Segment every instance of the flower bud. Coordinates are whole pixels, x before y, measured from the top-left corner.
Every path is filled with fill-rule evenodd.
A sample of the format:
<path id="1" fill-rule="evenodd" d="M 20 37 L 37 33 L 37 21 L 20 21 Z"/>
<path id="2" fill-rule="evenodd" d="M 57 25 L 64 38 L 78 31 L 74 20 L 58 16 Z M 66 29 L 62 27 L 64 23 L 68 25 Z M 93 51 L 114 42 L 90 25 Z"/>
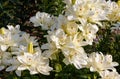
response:
<path id="1" fill-rule="evenodd" d="M 3 27 L 0 29 L 0 34 L 5 34 L 5 31 Z"/>
<path id="2" fill-rule="evenodd" d="M 56 72 L 60 72 L 62 69 L 62 68 L 61 64 L 58 64 L 58 62 L 55 66 Z"/>
<path id="3" fill-rule="evenodd" d="M 33 43 L 31 41 L 28 45 L 28 52 L 33 53 L 34 52 L 33 49 Z"/>

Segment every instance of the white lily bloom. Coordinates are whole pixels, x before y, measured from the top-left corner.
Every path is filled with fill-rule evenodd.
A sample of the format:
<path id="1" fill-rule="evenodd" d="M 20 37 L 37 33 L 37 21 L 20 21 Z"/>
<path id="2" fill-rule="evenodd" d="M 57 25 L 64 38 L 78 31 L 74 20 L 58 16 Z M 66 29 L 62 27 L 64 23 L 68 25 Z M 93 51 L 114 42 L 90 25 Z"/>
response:
<path id="1" fill-rule="evenodd" d="M 24 32 L 20 31 L 19 27 L 20 28 L 19 24 L 18 26 L 17 24 L 15 27 L 11 25 L 6 26 L 8 27 L 8 29 L 2 28 L 0 30 L 0 51 L 1 49 L 0 57 L 0 70 L 4 69 L 5 67 L 6 69 L 6 71 L 15 71 L 18 76 L 22 75 L 21 74 L 21 71 L 16 69 L 19 68 L 17 67 L 21 64 L 17 59 L 16 57 L 24 54 L 24 52 L 29 52 L 26 50 L 27 48 L 28 43 L 33 42 L 33 46 L 38 46 L 38 44 L 36 38 L 31 36 L 28 34 Z M 36 50 L 38 49 L 34 49 L 34 52 L 38 51 Z"/>
<path id="2" fill-rule="evenodd" d="M 87 55 L 84 50 L 81 46 L 85 45 L 86 44 L 82 43 L 84 41 L 80 40 L 81 39 L 77 36 L 79 35 L 77 33 L 76 35 L 67 37 L 67 39 L 65 43 L 61 48 L 61 50 L 62 52 L 65 57 L 65 59 L 63 60 L 65 64 L 74 64 L 77 69 L 83 68 L 87 63 Z"/>
<path id="3" fill-rule="evenodd" d="M 17 46 L 22 32 L 19 30 L 19 25 L 17 25 L 14 27 L 11 25 L 6 26 L 8 27 L 8 29 L 2 28 L 0 30 L 1 31 L 0 38 L 0 49 L 1 47 L 2 51 L 5 51 L 9 48 L 7 47 L 13 46 Z"/>
<path id="4" fill-rule="evenodd" d="M 18 45 L 17 43 L 20 35 L 18 33 L 20 32 L 19 27 L 19 25 L 14 28 L 12 25 L 10 25 L 6 26 L 10 29 L 1 28 L 0 31 L 0 45 L 1 55 L 0 59 L 1 63 L 1 70 L 6 67 L 10 68 L 9 67 L 7 67 L 11 65 L 10 61 L 12 58 L 13 53 L 12 55 L 11 51 L 12 53 L 11 47 L 14 47 Z M 9 52 L 10 50 L 11 52 Z"/>
<path id="5" fill-rule="evenodd" d="M 54 32 L 52 32 L 51 36 L 50 34 L 50 39 L 55 43 L 57 48 L 59 48 L 63 45 L 64 45 L 66 41 L 66 37 L 67 37 L 65 33 L 62 29 L 59 29 Z M 61 40 L 61 38 L 62 38 L 62 39 Z"/>
<path id="6" fill-rule="evenodd" d="M 90 71 L 96 71 L 100 73 L 102 71 L 110 69 L 111 70 L 115 70 L 114 66 L 118 66 L 118 63 L 116 62 L 112 62 L 112 56 L 110 55 L 105 55 L 105 56 L 101 53 L 97 53 L 93 52 L 95 53 L 90 54 L 88 60 L 88 66 L 90 69 Z"/>
<path id="7" fill-rule="evenodd" d="M 78 0 L 74 0 L 75 1 L 73 5 L 72 2 L 73 0 L 65 0 L 64 2 L 68 4 L 67 6 L 66 4 L 66 16 L 68 16 L 69 20 L 73 20 L 77 19 L 78 21 L 79 18 L 83 18 L 88 20 L 88 21 L 97 23 L 99 21 L 103 20 L 107 20 L 107 15 L 106 17 L 107 13 L 108 12 L 104 9 L 105 5 L 106 7 L 105 0 L 81 0 L 83 1 Z"/>
<path id="8" fill-rule="evenodd" d="M 81 41 L 79 36 L 78 38 L 78 34 L 76 34 L 73 36 L 67 36 L 67 33 L 66 35 L 63 29 L 57 29 L 57 30 L 49 32 L 49 35 L 47 36 L 48 42 L 47 44 L 42 45 L 41 49 L 46 49 L 44 53 L 43 51 L 43 55 L 48 57 L 52 59 L 56 59 L 55 58 L 54 54 L 56 54 L 60 51 L 57 50 L 60 49 L 65 57 L 66 58 L 62 61 L 66 64 L 74 64 L 77 69 L 83 68 L 87 63 L 87 55 L 84 50 L 81 46 L 86 44 L 82 44 L 82 39 Z"/>
<path id="9" fill-rule="evenodd" d="M 15 42 L 13 37 L 10 32 L 7 33 L 3 35 L 0 35 L 0 48 L 4 51 L 10 46 L 15 46 L 16 44 L 16 42 Z"/>
<path id="10" fill-rule="evenodd" d="M 57 50 L 62 48 L 61 47 L 65 44 L 66 39 L 66 35 L 62 29 L 59 29 L 55 31 L 51 31 L 47 32 L 50 34 L 48 36 L 47 34 L 47 39 L 48 43 L 41 46 L 41 49 L 47 49 L 44 53 L 43 52 L 44 56 L 46 56 L 52 59 L 53 59 L 55 58 L 50 56 L 52 56 L 59 51 Z M 61 38 L 62 38 L 62 39 L 61 40 Z"/>
<path id="11" fill-rule="evenodd" d="M 77 21 L 70 21 L 65 17 L 67 16 L 59 15 L 58 19 L 56 20 L 58 20 L 57 29 L 63 29 L 65 33 L 69 35 L 73 35 L 77 33 L 78 31 L 78 29 L 79 25 L 75 22 Z"/>
<path id="12" fill-rule="evenodd" d="M 120 79 L 120 74 L 119 73 L 115 71 L 110 71 L 106 70 L 100 73 L 101 78 L 99 79 Z"/>
<path id="13" fill-rule="evenodd" d="M 49 67 L 49 62 L 48 58 L 42 56 L 41 51 L 39 48 L 33 48 L 33 44 L 31 41 L 28 45 L 27 50 L 23 49 L 25 48 L 22 49 L 26 51 L 22 51 L 23 53 L 22 54 L 17 56 L 18 61 L 20 62 L 20 66 L 18 66 L 17 70 L 21 71 L 24 70 L 28 69 L 30 72 L 30 74 L 35 74 L 40 73 L 45 75 L 49 75 L 49 71 L 53 70 L 51 69 L 53 68 Z"/>
<path id="14" fill-rule="evenodd" d="M 25 52 L 24 55 L 18 56 L 17 58 L 21 64 L 18 68 L 18 70 L 24 70 L 28 69 L 30 72 L 30 74 L 35 74 L 40 73 L 45 75 L 49 75 L 49 71 L 53 70 L 51 69 L 53 68 L 49 67 L 49 63 L 48 59 L 43 57 L 40 52 L 35 52 L 34 54 L 28 53 L 30 52 Z"/>
<path id="15" fill-rule="evenodd" d="M 34 26 L 41 26 L 43 30 L 47 30 L 51 28 L 51 27 L 54 23 L 55 22 L 55 18 L 47 13 L 43 12 L 37 12 L 35 16 L 31 17 L 30 20 L 33 24 L 34 22 Z"/>
<path id="16" fill-rule="evenodd" d="M 74 64 L 74 66 L 78 69 L 85 67 L 86 64 L 87 66 L 87 55 L 82 47 L 80 47 L 76 49 L 72 48 L 68 48 L 66 47 L 65 49 L 65 46 L 62 50 L 63 53 L 65 57 L 63 61 L 66 65 L 70 64 Z"/>
<path id="17" fill-rule="evenodd" d="M 84 45 L 82 44 L 82 40 L 79 39 L 81 38 L 76 36 L 79 34 L 77 34 L 73 36 L 67 36 L 67 33 L 66 35 L 63 29 L 56 29 L 58 30 L 49 32 L 49 36 L 48 34 L 49 39 L 48 40 L 48 44 L 41 45 L 43 46 L 40 48 L 44 49 L 47 49 L 43 54 L 48 56 L 49 58 L 54 59 L 54 57 L 52 55 L 59 52 L 58 49 L 60 49 L 65 57 L 64 62 L 66 64 L 74 64 L 76 67 L 77 68 L 79 69 L 83 67 L 83 65 L 86 65 L 87 63 L 87 55 L 84 51 L 84 49 L 80 46 Z"/>
<path id="18" fill-rule="evenodd" d="M 75 35 L 78 31 L 78 23 L 77 25 L 74 21 L 72 22 L 71 20 L 70 22 L 66 22 L 68 23 L 64 26 L 63 24 L 63 27 L 65 31 L 68 35 Z"/>
<path id="19" fill-rule="evenodd" d="M 30 34 L 27 33 L 20 30 L 20 26 L 19 25 L 16 25 L 15 27 L 11 25 L 6 26 L 8 27 L 8 30 L 6 29 L 8 31 L 8 34 L 4 34 L 4 36 L 6 35 L 6 37 L 3 37 L 6 38 L 6 41 L 5 41 L 5 38 L 4 41 L 5 43 L 7 43 L 6 41 L 8 41 L 8 42 L 13 42 L 13 43 L 16 43 L 16 46 L 18 46 L 18 45 L 24 45 L 25 46 L 25 45 L 28 45 L 29 42 L 32 42 L 35 45 L 37 46 L 38 44 L 36 38 L 34 36 L 30 36 Z M 15 46 L 15 45 L 11 45 L 11 46 Z M 9 45 L 9 44 L 6 44 Z M 9 38 L 7 39 L 7 38 Z M 4 44 L 3 44 L 4 45 Z"/>
<path id="20" fill-rule="evenodd" d="M 96 34 L 98 30 L 98 26 L 94 24 L 94 25 L 90 23 L 87 23 L 84 19 L 82 20 L 81 21 L 82 24 L 79 26 L 80 31 L 82 31 L 81 34 L 85 40 L 86 42 L 87 43 L 91 45 L 92 45 L 93 39 L 94 39 L 96 38 Z"/>
<path id="21" fill-rule="evenodd" d="M 110 21 L 115 21 L 113 22 L 117 21 L 120 21 L 120 8 L 118 4 L 117 3 L 110 0 L 108 1 L 107 2 L 107 7 L 109 11 L 108 15 L 107 16 Z"/>

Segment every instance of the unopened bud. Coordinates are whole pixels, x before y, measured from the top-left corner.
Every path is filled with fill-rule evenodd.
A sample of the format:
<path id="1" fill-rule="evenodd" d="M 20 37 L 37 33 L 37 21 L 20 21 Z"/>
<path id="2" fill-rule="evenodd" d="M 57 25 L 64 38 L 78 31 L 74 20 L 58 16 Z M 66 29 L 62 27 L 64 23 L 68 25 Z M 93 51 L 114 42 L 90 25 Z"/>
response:
<path id="1" fill-rule="evenodd" d="M 3 27 L 0 29 L 0 34 L 5 34 L 5 31 Z"/>
<path id="2" fill-rule="evenodd" d="M 118 0 L 117 3 L 120 7 L 120 0 Z"/>
<path id="3" fill-rule="evenodd" d="M 28 52 L 33 53 L 34 52 L 33 49 L 33 43 L 31 41 L 28 45 Z"/>
<path id="4" fill-rule="evenodd" d="M 75 4 L 76 0 L 71 0 L 73 5 Z"/>
<path id="5" fill-rule="evenodd" d="M 62 68 L 61 64 L 58 64 L 58 62 L 55 66 L 56 72 L 60 72 L 62 69 Z"/>

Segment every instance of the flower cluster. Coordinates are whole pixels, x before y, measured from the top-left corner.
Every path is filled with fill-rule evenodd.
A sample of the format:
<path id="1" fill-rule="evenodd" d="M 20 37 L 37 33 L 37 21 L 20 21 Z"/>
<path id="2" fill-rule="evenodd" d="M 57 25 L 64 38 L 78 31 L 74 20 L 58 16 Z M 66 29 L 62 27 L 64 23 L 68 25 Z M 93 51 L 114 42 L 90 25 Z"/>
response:
<path id="1" fill-rule="evenodd" d="M 118 66 L 118 63 L 116 62 L 112 62 L 112 56 L 110 55 L 106 55 L 104 56 L 101 52 L 99 53 L 93 53 L 88 55 L 85 51 L 83 47 L 84 46 L 88 45 L 92 45 L 93 41 L 96 37 L 96 33 L 98 32 L 99 28 L 103 28 L 107 27 L 101 22 L 104 21 L 114 23 L 118 21 L 120 21 L 120 9 L 119 5 L 115 2 L 103 0 L 63 0 L 66 4 L 64 12 L 64 14 L 60 14 L 58 17 L 42 12 L 37 12 L 35 16 L 31 17 L 30 20 L 34 25 L 35 26 L 41 26 L 42 29 L 48 31 L 48 35 L 46 35 L 46 36 L 48 43 L 42 45 L 41 48 L 42 49 L 46 50 L 43 52 L 45 57 L 52 59 L 50 60 L 55 59 L 55 55 L 59 52 L 63 52 L 62 53 L 64 56 L 63 62 L 67 65 L 70 64 L 74 64 L 74 66 L 78 69 L 84 68 L 85 67 L 90 68 L 90 71 L 98 71 L 102 79 L 108 79 L 108 78 L 112 79 L 116 79 L 120 78 L 120 75 L 119 75 L 114 67 L 114 66 Z M 112 73 L 113 77 L 110 77 Z"/>
<path id="2" fill-rule="evenodd" d="M 105 1 L 107 0 L 63 0 L 66 5 L 64 10 L 63 13 L 58 16 L 54 16 L 44 12 L 37 12 L 35 16 L 31 17 L 30 20 L 34 25 L 35 27 L 40 26 L 41 26 L 42 30 L 46 30 L 49 34 L 45 35 L 47 42 L 46 44 L 41 45 L 41 49 L 44 50 L 42 54 L 40 50 L 36 39 L 28 34 L 19 30 L 19 26 L 14 27 L 12 26 L 8 26 L 8 29 L 2 28 L 0 30 L 1 34 L 0 35 L 0 51 L 1 49 L 0 58 L 0 70 L 6 68 L 6 71 L 11 71 L 16 70 L 16 73 L 20 75 L 20 71 L 25 70 L 27 70 L 26 69 L 30 71 L 30 74 L 35 74 L 40 73 L 45 75 L 49 75 L 49 71 L 53 70 L 52 69 L 49 65 L 49 59 L 51 60 L 56 59 L 56 56 L 60 54 L 57 53 L 62 53 L 64 57 L 63 61 L 66 65 L 71 64 L 72 64 L 78 69 L 85 68 L 89 68 L 91 72 L 97 71 L 100 75 L 102 79 L 119 79 L 120 77 L 119 72 L 118 74 L 115 68 L 115 66 L 116 66 L 120 65 L 116 62 L 112 62 L 112 56 L 110 55 L 103 55 L 102 52 L 94 52 L 90 54 L 87 54 L 84 49 L 84 46 L 91 45 L 92 45 L 97 33 L 100 28 L 104 28 L 106 27 L 103 22 L 103 21 L 113 23 L 119 22 L 120 20 L 120 6 L 115 2 L 110 1 L 112 0 Z"/>
<path id="3" fill-rule="evenodd" d="M 19 77 L 21 75 L 21 71 L 24 70 L 28 69 L 29 70 L 31 74 L 41 73 L 47 75 L 49 75 L 49 71 L 53 70 L 51 69 L 53 68 L 49 67 L 49 62 L 48 58 L 43 57 L 41 54 L 41 50 L 39 49 L 37 41 L 35 37 L 31 36 L 27 33 L 20 30 L 19 31 L 20 26 L 18 25 L 15 26 L 15 27 L 11 25 L 7 25 L 8 29 L 4 28 L 1 28 L 0 31 L 0 70 L 2 70 L 6 68 L 6 71 L 14 71 L 14 69 L 16 73 Z"/>

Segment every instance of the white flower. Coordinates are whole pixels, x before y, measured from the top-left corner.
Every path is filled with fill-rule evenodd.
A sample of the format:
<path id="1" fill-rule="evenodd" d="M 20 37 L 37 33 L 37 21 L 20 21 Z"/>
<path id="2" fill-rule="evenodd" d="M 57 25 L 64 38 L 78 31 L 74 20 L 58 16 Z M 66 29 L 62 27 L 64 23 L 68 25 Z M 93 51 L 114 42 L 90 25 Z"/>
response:
<path id="1" fill-rule="evenodd" d="M 10 29 L 1 28 L 0 31 L 1 35 L 0 33 L 0 47 L 2 51 L 5 51 L 9 48 L 7 47 L 13 46 L 17 46 L 21 35 L 21 31 L 19 30 L 19 26 L 18 24 L 15 28 L 11 25 L 6 26 Z"/>
<path id="2" fill-rule="evenodd" d="M 49 67 L 49 61 L 45 56 L 44 58 L 41 54 L 41 50 L 37 47 L 38 48 L 33 48 L 33 44 L 31 41 L 28 45 L 27 49 L 25 50 L 24 46 L 23 49 L 25 51 L 22 51 L 21 50 L 22 54 L 17 56 L 17 58 L 20 63 L 20 65 L 17 69 L 20 71 L 28 69 L 30 72 L 30 74 L 34 74 L 41 73 L 45 75 L 49 75 L 49 71 L 53 70 L 51 69 L 53 68 Z"/>
<path id="3" fill-rule="evenodd" d="M 18 68 L 18 70 L 24 70 L 28 69 L 30 72 L 30 74 L 35 74 L 40 73 L 45 75 L 49 75 L 49 71 L 53 70 L 51 69 L 53 68 L 49 67 L 49 62 L 47 58 L 42 57 L 41 53 L 40 52 L 36 52 L 33 54 L 26 52 L 25 51 L 24 55 L 18 56 L 17 58 L 21 64 Z"/>
<path id="4" fill-rule="evenodd" d="M 54 24 L 55 18 L 47 13 L 43 12 L 37 12 L 35 16 L 31 17 L 30 20 L 33 24 L 34 22 L 34 26 L 41 26 L 43 30 L 47 30 L 50 29 L 53 24 Z"/>
<path id="5" fill-rule="evenodd" d="M 57 22 L 58 22 L 56 27 L 58 28 L 56 29 L 62 29 L 65 33 L 69 35 L 73 35 L 77 33 L 78 32 L 78 28 L 80 26 L 75 22 L 77 21 L 71 20 L 73 21 L 69 21 L 66 17 L 67 16 L 61 15 L 60 14 L 57 20 Z"/>
<path id="6" fill-rule="evenodd" d="M 110 71 L 106 70 L 100 73 L 101 78 L 99 79 L 120 79 L 120 74 L 119 73 L 115 71 Z"/>
<path id="7" fill-rule="evenodd" d="M 76 19 L 77 20 L 81 18 L 87 19 L 90 23 L 91 22 L 97 23 L 99 21 L 103 20 L 107 20 L 107 16 L 106 18 L 107 12 L 104 8 L 106 6 L 105 1 L 106 0 L 80 0 L 82 1 L 78 0 L 65 0 L 64 2 L 69 5 L 66 5 L 66 16 L 68 16 L 68 19 L 71 20 L 75 20 Z M 76 1 L 74 3 L 74 5 L 72 1 Z"/>
<path id="8" fill-rule="evenodd" d="M 77 34 L 73 36 L 69 36 L 65 39 L 67 40 L 64 40 L 64 44 L 60 47 L 62 48 L 60 48 L 62 52 L 65 57 L 66 58 L 62 61 L 67 65 L 68 64 L 74 64 L 77 69 L 79 69 L 83 67 L 83 66 L 87 64 L 87 60 L 86 62 L 87 58 L 87 55 L 84 50 L 84 49 L 80 46 L 84 44 L 80 43 L 83 41 L 79 41 L 81 40 L 77 38 Z"/>
<path id="9" fill-rule="evenodd" d="M 10 32 L 7 33 L 3 35 L 0 35 L 0 48 L 4 51 L 10 46 L 15 46 L 16 44 L 17 43 L 13 40 L 15 39 L 11 34 Z"/>
<path id="10" fill-rule="evenodd" d="M 47 41 L 49 42 L 41 46 L 41 49 L 45 49 L 46 51 L 42 54 L 45 54 L 43 55 L 52 59 L 56 59 L 53 57 L 52 56 L 58 52 L 58 48 L 59 50 L 62 46 L 63 45 L 65 44 L 66 39 L 66 35 L 62 29 L 58 29 L 55 31 L 51 31 L 47 32 L 50 34 L 48 35 L 47 36 Z M 61 40 L 61 38 L 62 38 L 62 39 Z"/>
<path id="11" fill-rule="evenodd" d="M 96 34 L 98 30 L 98 26 L 94 24 L 94 25 L 90 23 L 88 23 L 83 20 L 81 20 L 81 24 L 82 23 L 79 27 L 80 31 L 81 31 L 81 35 L 82 35 L 86 42 L 87 43 L 91 45 L 92 45 L 93 39 L 97 38 L 96 37 Z"/>
<path id="12" fill-rule="evenodd" d="M 73 36 L 67 36 L 65 43 L 60 47 L 62 48 L 60 48 L 62 52 L 65 57 L 66 58 L 62 61 L 67 65 L 68 64 L 74 64 L 77 69 L 79 69 L 86 65 L 87 63 L 87 55 L 84 50 L 81 46 L 84 45 L 81 40 L 77 38 L 78 34 L 77 34 Z"/>
<path id="13" fill-rule="evenodd" d="M 59 29 L 55 31 L 50 33 L 49 31 L 50 35 L 50 39 L 55 43 L 57 48 L 61 48 L 61 46 L 65 44 L 66 40 L 66 36 L 67 37 L 64 31 L 62 30 L 64 29 Z M 61 40 L 61 38 L 62 38 L 62 39 Z"/>
<path id="14" fill-rule="evenodd" d="M 115 21 L 113 22 L 117 21 L 120 21 L 120 15 L 119 11 L 120 13 L 120 8 L 118 4 L 117 3 L 110 0 L 108 1 L 107 2 L 107 7 L 109 12 L 108 12 L 107 16 L 110 22 L 111 21 Z"/>
<path id="15" fill-rule="evenodd" d="M 88 60 L 88 66 L 90 69 L 90 71 L 95 71 L 99 72 L 110 69 L 110 70 L 114 70 L 115 69 L 114 66 L 118 66 L 118 63 L 116 62 L 112 62 L 112 56 L 110 55 L 105 55 L 105 56 L 101 53 L 97 53 L 93 52 L 95 53 L 90 54 Z"/>
<path id="16" fill-rule="evenodd" d="M 86 53 L 85 53 L 83 48 L 81 46 L 85 45 L 86 44 L 82 41 L 82 37 L 79 36 L 77 32 L 75 35 L 73 35 L 65 34 L 64 30 L 59 28 L 60 29 L 58 29 L 54 31 L 49 31 L 49 35 L 47 35 L 47 37 L 48 43 L 43 45 L 42 45 L 41 49 L 46 49 L 44 53 L 43 52 L 44 56 L 46 56 L 52 59 L 56 59 L 55 58 L 54 54 L 56 54 L 60 51 L 57 50 L 61 50 L 63 54 L 65 57 L 65 59 L 63 60 L 65 64 L 73 64 L 77 67 L 76 68 L 80 69 L 81 68 L 85 65 L 87 64 L 87 57 Z"/>
<path id="17" fill-rule="evenodd" d="M 70 35 L 75 35 L 78 31 L 78 24 L 75 23 L 75 21 L 70 21 L 66 23 L 67 24 L 62 26 L 62 27 L 67 34 Z"/>
<path id="18" fill-rule="evenodd" d="M 85 67 L 86 64 L 87 66 L 87 55 L 82 47 L 80 47 L 76 49 L 68 48 L 63 48 L 62 51 L 65 57 L 63 61 L 66 65 L 70 64 L 74 64 L 74 66 L 78 69 Z"/>
<path id="19" fill-rule="evenodd" d="M 1 54 L 0 59 L 0 70 L 4 69 L 5 67 L 6 69 L 6 71 L 15 71 L 18 76 L 21 76 L 21 72 L 22 71 L 18 70 L 17 69 L 20 64 L 20 63 L 17 59 L 16 57 L 22 55 L 23 55 L 24 52 L 29 52 L 27 51 L 26 51 L 27 45 L 30 46 L 28 45 L 31 41 L 32 42 L 35 44 L 31 46 L 33 47 L 34 46 L 38 46 L 38 44 L 36 38 L 31 36 L 28 34 L 19 30 L 19 25 L 18 25 L 15 27 L 11 25 L 6 26 L 8 27 L 8 29 L 2 28 L 0 30 L 0 49 L 1 51 L 0 56 Z M 38 51 L 36 50 L 38 49 L 34 49 L 34 52 Z"/>

